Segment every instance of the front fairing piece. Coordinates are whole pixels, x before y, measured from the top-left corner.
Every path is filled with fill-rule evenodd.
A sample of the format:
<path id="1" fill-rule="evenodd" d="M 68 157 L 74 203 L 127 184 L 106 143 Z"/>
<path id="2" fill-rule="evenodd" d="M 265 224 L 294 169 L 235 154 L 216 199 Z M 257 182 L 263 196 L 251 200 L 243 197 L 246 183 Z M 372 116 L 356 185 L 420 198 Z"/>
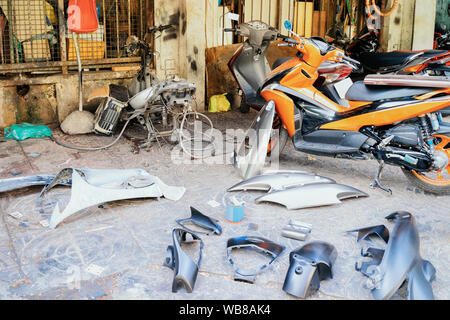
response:
<path id="1" fill-rule="evenodd" d="M 176 201 L 180 199 L 185 191 L 185 187 L 179 187 L 169 186 L 164 183 L 158 178 L 141 169 L 114 170 L 102 169 L 87 169 L 67 168 L 62 170 L 50 184 L 43 189 L 41 196 L 53 186 L 60 183 L 60 181 L 69 181 L 69 176 L 72 186 L 71 199 L 63 211 L 61 211 L 57 202 L 50 219 L 49 227 L 53 229 L 62 221 L 73 214 L 85 208 L 107 202 L 126 199 L 160 197 L 164 196 L 165 198 Z"/>
<path id="2" fill-rule="evenodd" d="M 258 113 L 255 119 L 245 135 L 245 136 L 237 150 L 234 154 L 234 165 L 238 170 L 241 176 L 246 179 L 256 176 L 260 173 L 264 165 L 270 138 L 275 112 L 275 105 L 273 101 L 268 101 Z M 245 151 L 249 149 L 248 153 Z"/>

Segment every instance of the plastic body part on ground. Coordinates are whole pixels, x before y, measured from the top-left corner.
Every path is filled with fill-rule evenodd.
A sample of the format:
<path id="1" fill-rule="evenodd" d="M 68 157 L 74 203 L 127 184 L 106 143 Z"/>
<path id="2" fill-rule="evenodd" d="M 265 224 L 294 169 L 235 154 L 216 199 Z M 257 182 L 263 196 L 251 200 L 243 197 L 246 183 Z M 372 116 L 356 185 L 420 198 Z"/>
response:
<path id="1" fill-rule="evenodd" d="M 191 211 L 191 217 L 183 219 L 176 220 L 176 222 L 186 230 L 195 233 L 200 234 L 204 234 L 208 235 L 212 233 L 219 235 L 222 233 L 222 228 L 218 225 L 218 221 L 207 216 L 203 214 L 195 208 L 190 207 Z M 197 231 L 190 230 L 185 224 L 186 223 L 192 223 L 204 229 L 208 230 L 207 232 Z"/>
<path id="2" fill-rule="evenodd" d="M 335 180 L 307 173 L 281 173 L 279 174 L 265 174 L 259 175 L 243 181 L 229 188 L 227 191 L 256 190 L 269 191 L 275 191 L 282 190 L 289 187 L 309 184 L 316 183 L 335 183 Z"/>
<path id="3" fill-rule="evenodd" d="M 365 272 L 369 277 L 368 285 L 372 288 L 371 293 L 376 300 L 387 299 L 391 298 L 407 279 L 408 283 L 407 294 L 407 300 L 434 300 L 434 295 L 432 289 L 431 283 L 434 279 L 436 270 L 430 262 L 421 258 L 420 253 L 420 240 L 414 217 L 408 212 L 396 212 L 386 217 L 388 219 L 395 219 L 395 225 L 378 266 L 375 262 L 371 272 Z M 382 252 L 378 249 L 374 254 L 369 252 L 367 255 L 372 256 L 378 261 Z"/>
<path id="4" fill-rule="evenodd" d="M 230 263 L 234 269 L 234 280 L 247 282 L 252 284 L 255 280 L 256 276 L 275 261 L 283 251 L 284 251 L 285 247 L 264 238 L 255 236 L 241 236 L 243 237 L 230 238 L 227 242 L 227 258 Z M 231 257 L 231 251 L 234 249 L 240 249 L 243 248 L 247 248 L 254 249 L 264 254 L 268 255 L 272 257 L 270 261 L 256 269 L 254 268 L 250 270 L 246 269 L 246 270 L 239 268 Z"/>
<path id="5" fill-rule="evenodd" d="M 346 185 L 326 183 L 315 183 L 297 187 L 290 188 L 285 190 L 271 192 L 256 199 L 256 203 L 265 202 L 271 202 L 278 203 L 285 206 L 288 210 L 337 204 L 341 203 L 341 200 L 354 197 L 367 197 L 367 194 L 355 188 Z"/>
<path id="6" fill-rule="evenodd" d="M 183 285 L 189 294 L 193 291 L 201 261 L 202 256 L 203 242 L 197 235 L 188 231 L 179 228 L 175 228 L 172 233 L 173 245 L 167 247 L 167 254 L 166 259 L 163 265 L 168 267 L 174 271 L 174 277 L 172 285 L 172 292 L 177 292 Z M 192 237 L 192 241 L 199 241 L 200 243 L 199 253 L 197 262 L 195 262 L 182 250 L 181 245 L 182 242 L 189 242 L 187 238 L 188 233 Z"/>
<path id="7" fill-rule="evenodd" d="M 285 278 L 283 286 L 283 290 L 290 294 L 304 299 L 313 294 L 320 288 L 320 281 L 332 278 L 332 267 L 337 257 L 337 252 L 334 246 L 328 243 L 320 241 L 316 241 L 307 244 L 300 248 L 291 252 L 289 257 L 290 265 Z"/>
<path id="8" fill-rule="evenodd" d="M 169 186 L 165 184 L 158 178 L 141 169 L 114 170 L 102 169 L 87 169 L 67 168 L 57 175 L 56 181 L 43 189 L 41 196 L 60 180 L 65 181 L 71 174 L 72 189 L 71 198 L 65 209 L 61 212 L 57 202 L 51 217 L 49 227 L 54 229 L 58 224 L 71 215 L 83 209 L 96 205 L 117 200 L 141 198 L 150 198 L 154 197 L 159 198 L 163 196 L 168 199 L 176 201 L 182 197 L 185 191 L 185 187 L 179 187 Z"/>

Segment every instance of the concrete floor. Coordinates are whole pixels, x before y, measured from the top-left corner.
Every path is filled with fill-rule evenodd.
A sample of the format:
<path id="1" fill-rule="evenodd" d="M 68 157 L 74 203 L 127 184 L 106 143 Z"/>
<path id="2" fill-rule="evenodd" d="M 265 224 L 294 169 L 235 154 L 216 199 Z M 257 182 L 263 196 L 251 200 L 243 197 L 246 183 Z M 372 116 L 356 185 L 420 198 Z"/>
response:
<path id="1" fill-rule="evenodd" d="M 288 252 L 306 243 L 281 237 L 281 229 L 291 218 L 314 225 L 307 241 L 322 240 L 333 244 L 338 252 L 333 279 L 321 282 L 320 291 L 309 299 L 372 299 L 370 292 L 365 286 L 366 278 L 354 269 L 355 262 L 362 259 L 360 255 L 361 244 L 356 243 L 356 234 L 346 234 L 347 230 L 384 223 L 391 231 L 394 223 L 385 221 L 385 216 L 397 210 L 408 210 L 415 216 L 420 235 L 421 257 L 431 261 L 437 270 L 436 279 L 432 284 L 436 299 L 450 299 L 450 214 L 450 196 L 437 196 L 426 194 L 409 184 L 399 168 L 387 167 L 382 180 L 394 191 L 393 197 L 380 190 L 373 190 L 368 187 L 377 171 L 376 161 L 356 161 L 305 155 L 295 151 L 289 143 L 280 157 L 280 168 L 304 170 L 332 178 L 341 183 L 350 185 L 368 193 L 371 197 L 346 200 L 340 205 L 309 209 L 288 211 L 284 207 L 272 204 L 255 204 L 254 200 L 261 192 L 242 192 L 235 194 L 246 201 L 245 212 L 246 220 L 238 225 L 225 222 L 225 201 L 227 188 L 240 181 L 238 174 L 232 166 L 217 164 L 173 164 L 170 157 L 172 145 L 155 146 L 148 152 L 132 153 L 133 143 L 122 137 L 118 144 L 105 151 L 86 152 L 66 149 L 46 140 L 7 141 L 0 144 L 0 178 L 57 172 L 67 166 L 83 168 L 141 168 L 160 178 L 167 184 L 186 187 L 186 192 L 182 199 L 176 202 L 165 199 L 124 200 L 87 209 L 67 219 L 54 230 L 45 229 L 39 222 L 50 217 L 56 201 L 67 201 L 70 195 L 70 187 L 58 187 L 49 192 L 41 208 L 35 205 L 40 188 L 34 187 L 2 194 L 0 201 L 1 214 L 0 229 L 0 299 L 294 299 L 281 289 L 288 266 Z M 205 214 L 217 219 L 223 228 L 222 236 L 201 236 L 205 244 L 200 270 L 193 293 L 189 294 L 182 290 L 177 293 L 171 293 L 173 271 L 162 266 L 176 220 L 190 215 L 189 206 L 193 206 Z M 259 235 L 286 246 L 286 250 L 270 268 L 258 275 L 254 284 L 233 281 L 233 270 L 226 258 L 226 242 L 228 238 L 243 235 Z M 254 111 L 247 115 L 232 111 L 227 113 L 211 115 L 216 127 L 223 129 L 229 127 L 246 129 L 254 117 Z M 113 138 L 92 135 L 73 137 L 64 136 L 59 130 L 54 130 L 55 136 L 70 144 L 105 145 Z M 241 255 L 237 263 L 245 266 L 246 259 L 253 261 L 257 257 Z M 24 215 L 21 219 L 15 219 L 6 213 L 18 211 Z M 221 205 L 214 208 L 207 203 L 213 199 Z M 405 292 L 401 290 L 393 299 L 403 299 Z M 100 267 L 95 275 L 89 267 Z M 365 245 L 381 245 L 376 241 Z"/>

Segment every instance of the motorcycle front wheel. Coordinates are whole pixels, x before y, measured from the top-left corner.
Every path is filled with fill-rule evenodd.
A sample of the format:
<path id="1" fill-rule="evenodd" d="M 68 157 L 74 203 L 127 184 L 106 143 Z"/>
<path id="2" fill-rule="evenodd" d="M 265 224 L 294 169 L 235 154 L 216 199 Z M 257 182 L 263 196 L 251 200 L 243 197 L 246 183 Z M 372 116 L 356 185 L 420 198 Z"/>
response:
<path id="1" fill-rule="evenodd" d="M 434 194 L 441 195 L 450 194 L 450 163 L 448 163 L 446 168 L 442 170 L 438 170 L 427 172 L 417 172 L 413 170 L 402 168 L 403 172 L 410 182 L 411 182 L 418 187 L 426 191 Z M 450 160 L 450 138 L 446 136 L 440 135 L 435 135 L 436 138 L 439 139 L 439 143 L 435 146 L 435 150 L 438 150 L 445 153 Z"/>

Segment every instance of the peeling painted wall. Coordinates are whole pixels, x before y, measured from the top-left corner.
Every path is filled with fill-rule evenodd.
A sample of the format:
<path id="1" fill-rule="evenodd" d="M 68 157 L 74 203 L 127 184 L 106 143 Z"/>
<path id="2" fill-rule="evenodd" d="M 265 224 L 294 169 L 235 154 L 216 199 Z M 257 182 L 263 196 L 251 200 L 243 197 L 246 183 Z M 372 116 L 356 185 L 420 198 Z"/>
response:
<path id="1" fill-rule="evenodd" d="M 59 123 L 63 121 L 67 115 L 73 111 L 78 109 L 78 76 L 75 72 L 74 74 L 48 76 L 29 78 L 22 76 L 20 80 L 0 80 L 0 128 L 4 128 L 16 123 L 28 122 L 38 124 L 44 124 Z M 94 113 L 100 101 L 95 101 L 87 102 L 88 95 L 94 90 L 102 87 L 111 83 L 122 85 L 126 85 L 136 73 L 124 72 L 102 72 L 98 73 L 85 73 L 83 81 L 83 108 Z"/>
<path id="2" fill-rule="evenodd" d="M 398 6 L 391 15 L 383 18 L 383 34 L 382 47 L 384 51 L 405 50 L 417 50 L 432 49 L 433 45 L 434 28 L 436 5 L 436 0 L 398 0 Z M 387 10 L 392 7 L 394 0 L 389 0 L 386 6 Z"/>
<path id="3" fill-rule="evenodd" d="M 205 49 L 206 44 L 205 31 L 205 2 L 196 0 L 175 0 L 169 1 L 159 0 L 155 0 L 155 25 L 172 23 L 175 27 L 164 32 L 155 42 L 156 51 L 160 53 L 156 57 L 156 71 L 157 77 L 161 80 L 174 75 L 195 83 L 197 85 L 196 98 L 199 112 L 205 110 Z"/>

